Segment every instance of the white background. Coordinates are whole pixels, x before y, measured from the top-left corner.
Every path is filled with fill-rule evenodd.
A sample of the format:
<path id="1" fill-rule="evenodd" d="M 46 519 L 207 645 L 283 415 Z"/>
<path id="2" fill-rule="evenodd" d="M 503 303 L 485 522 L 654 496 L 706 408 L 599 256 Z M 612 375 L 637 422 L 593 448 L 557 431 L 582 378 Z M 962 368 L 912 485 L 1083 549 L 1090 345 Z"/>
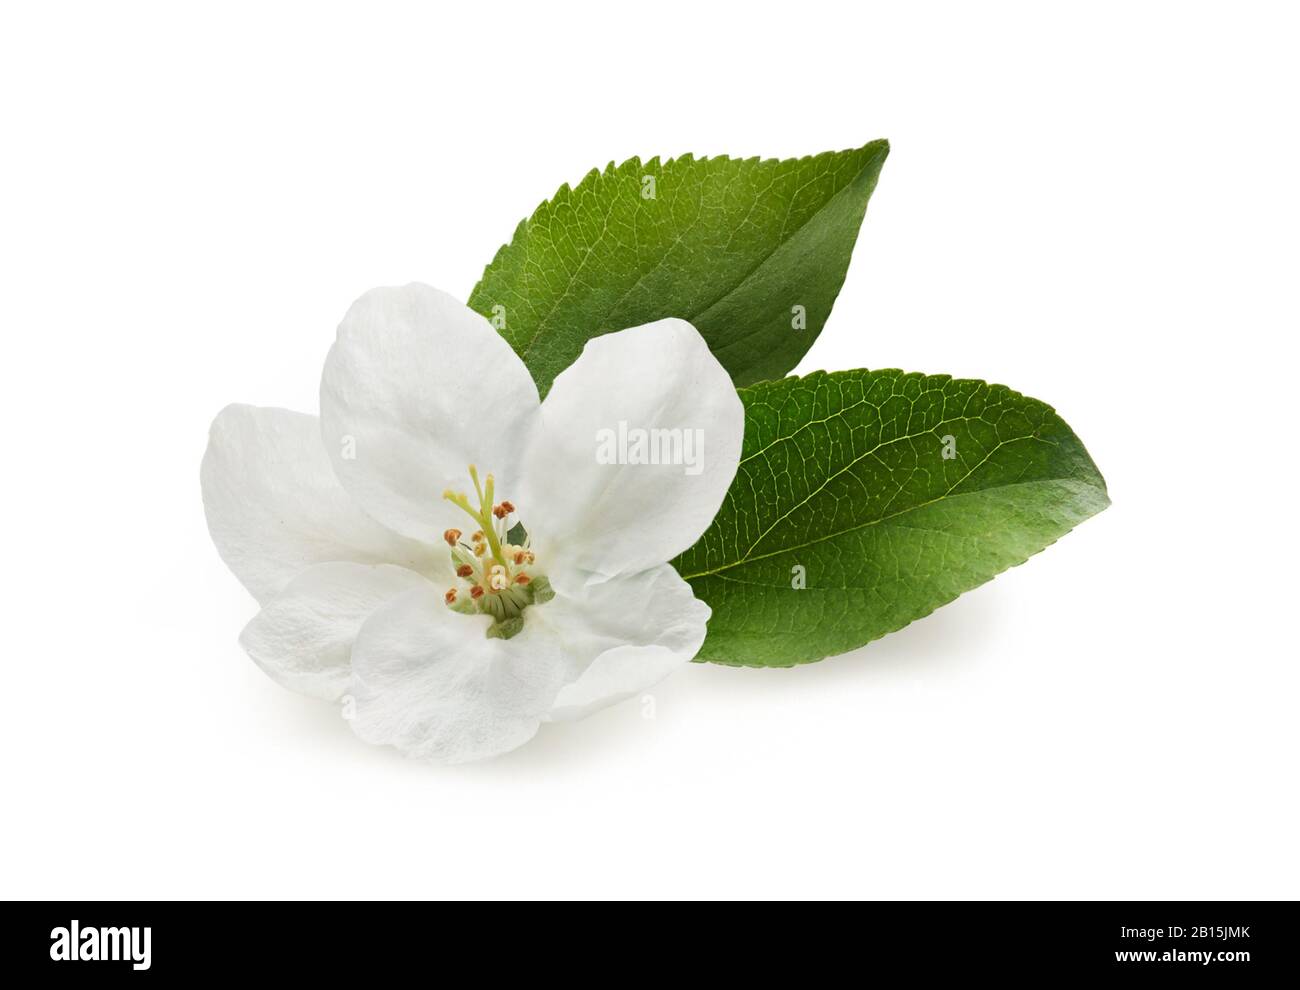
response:
<path id="1" fill-rule="evenodd" d="M 0 894 L 9 897 L 758 896 L 1152 898 L 1297 897 L 1296 384 L 1298 197 L 1296 25 L 1281 4 L 711 4 L 649 1 L 574 7 L 426 4 L 7 5 L 0 19 L 0 240 L 5 617 Z M 1025 565 L 867 649 L 802 669 L 765 671 L 691 665 L 655 690 L 655 719 L 631 701 L 574 726 L 546 727 L 531 746 L 489 764 L 439 770 L 361 744 L 331 707 L 282 691 L 241 654 L 235 636 L 256 608 L 211 548 L 202 516 L 197 471 L 211 417 L 231 400 L 315 410 L 319 366 L 347 304 L 370 286 L 423 280 L 464 297 L 515 224 L 559 185 L 615 158 L 686 153 L 789 157 L 884 138 L 893 143 L 835 314 L 801 368 L 893 367 L 993 379 L 1053 403 L 1084 440 L 1108 479 L 1115 506 Z"/>

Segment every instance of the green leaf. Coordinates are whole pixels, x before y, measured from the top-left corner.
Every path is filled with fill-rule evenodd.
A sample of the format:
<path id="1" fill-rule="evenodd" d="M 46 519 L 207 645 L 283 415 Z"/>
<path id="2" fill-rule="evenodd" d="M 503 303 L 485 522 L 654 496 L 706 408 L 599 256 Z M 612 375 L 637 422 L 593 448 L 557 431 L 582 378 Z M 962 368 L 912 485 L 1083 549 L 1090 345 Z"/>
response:
<path id="1" fill-rule="evenodd" d="M 469 298 L 469 306 L 491 319 L 529 368 L 543 396 L 558 373 L 574 361 L 589 338 L 671 316 L 692 321 L 738 385 L 782 377 L 794 367 L 821 331 L 843 282 L 857 234 L 889 145 L 877 140 L 859 149 L 788 160 L 683 157 L 665 162 L 632 160 L 589 173 L 575 189 L 565 185 L 518 227 L 511 243 L 502 247 Z"/>
<path id="2" fill-rule="evenodd" d="M 890 371 L 857 370 L 786 379 L 739 390 L 746 409 L 746 428 L 740 469 L 719 513 L 698 543 L 672 563 L 713 611 L 706 642 L 696 660 L 747 666 L 789 666 L 848 651 L 900 628 L 1028 558 L 1109 504 L 1105 482 L 1080 441 L 1051 407 L 999 385 Z"/>

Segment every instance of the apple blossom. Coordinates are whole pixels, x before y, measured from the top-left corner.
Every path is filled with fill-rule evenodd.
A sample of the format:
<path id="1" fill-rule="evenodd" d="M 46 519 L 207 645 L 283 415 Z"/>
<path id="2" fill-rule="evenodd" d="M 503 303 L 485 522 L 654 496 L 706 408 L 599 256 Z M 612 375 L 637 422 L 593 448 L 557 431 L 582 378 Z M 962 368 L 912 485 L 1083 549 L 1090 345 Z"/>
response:
<path id="1" fill-rule="evenodd" d="M 667 562 L 696 542 L 719 508 L 738 466 L 744 411 L 729 377 L 690 323 L 670 318 L 591 339 L 578 359 L 557 377 L 543 402 L 521 359 L 485 319 L 438 289 L 411 285 L 370 291 L 350 307 L 325 363 L 319 418 L 283 410 L 232 405 L 216 416 L 200 474 L 209 529 L 222 558 L 262 607 L 240 636 L 242 645 L 261 668 L 288 688 L 326 699 L 351 698 L 351 726 L 362 739 L 442 763 L 497 755 L 529 741 L 544 721 L 573 719 L 642 691 L 696 655 L 711 611 Z M 660 446 L 598 457 L 599 441 L 630 427 Z M 687 460 L 672 455 L 679 438 L 688 438 Z"/>

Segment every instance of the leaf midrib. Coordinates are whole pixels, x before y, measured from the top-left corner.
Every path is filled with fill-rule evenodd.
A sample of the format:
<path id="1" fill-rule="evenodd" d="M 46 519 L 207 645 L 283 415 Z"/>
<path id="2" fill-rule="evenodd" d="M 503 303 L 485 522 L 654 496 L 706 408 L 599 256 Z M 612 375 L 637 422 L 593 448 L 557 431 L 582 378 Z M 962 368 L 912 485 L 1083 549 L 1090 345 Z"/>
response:
<path id="1" fill-rule="evenodd" d="M 1077 479 L 1058 477 L 991 486 L 968 492 L 951 494 L 951 489 L 946 493 L 924 502 L 901 509 L 894 513 L 869 520 L 791 547 L 786 547 L 754 556 L 747 555 L 743 558 L 712 569 L 680 575 L 685 580 L 689 580 L 717 575 L 736 567 L 807 548 L 818 544 L 895 518 L 945 500 L 953 500 L 1020 487 L 1053 484 Z M 1037 439 L 1045 443 L 1051 443 L 1040 438 L 1025 437 L 1020 439 Z"/>
<path id="2" fill-rule="evenodd" d="M 751 558 L 750 554 L 774 529 L 823 491 L 833 481 L 867 458 L 892 445 L 928 435 L 934 435 L 939 427 L 919 432 L 904 434 L 876 444 L 870 449 L 854 457 L 795 504 L 785 511 L 760 533 L 740 560 L 705 573 L 715 573 L 753 560 L 762 559 L 767 555 Z M 739 463 L 743 464 L 779 444 L 790 443 L 802 430 L 815 423 L 823 423 L 842 418 L 851 410 L 865 404 L 879 412 L 880 408 L 865 396 L 820 420 L 804 423 L 787 435 L 774 439 L 755 452 L 742 458 Z M 900 513 L 913 510 L 950 496 L 952 492 L 1006 444 L 1026 439 L 1043 439 L 1035 433 L 1000 441 L 985 452 L 984 456 L 936 498 L 899 510 Z M 972 421 L 980 417 L 962 415 L 945 419 L 942 425 L 958 422 Z M 870 524 L 873 520 L 842 531 L 839 535 Z M 892 504 L 902 491 L 901 485 L 886 505 Z M 899 513 L 881 515 L 875 521 L 892 518 Z M 1053 446 L 1058 445 L 1051 441 L 1042 441 Z M 818 540 L 801 546 L 814 545 Z"/>

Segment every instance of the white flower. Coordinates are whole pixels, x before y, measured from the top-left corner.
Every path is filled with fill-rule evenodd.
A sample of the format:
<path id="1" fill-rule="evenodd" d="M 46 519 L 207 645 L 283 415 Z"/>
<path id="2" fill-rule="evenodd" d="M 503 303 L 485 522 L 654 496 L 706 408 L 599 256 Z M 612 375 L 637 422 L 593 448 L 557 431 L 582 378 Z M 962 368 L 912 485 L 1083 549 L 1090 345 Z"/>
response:
<path id="1" fill-rule="evenodd" d="M 531 376 L 513 350 L 485 319 L 437 289 L 412 285 L 371 291 L 350 307 L 328 356 L 322 378 L 320 418 L 277 409 L 232 405 L 216 416 L 200 474 L 209 529 L 222 558 L 263 607 L 240 635 L 243 647 L 270 676 L 289 688 L 331 700 L 350 697 L 351 726 L 362 739 L 442 763 L 497 755 L 529 741 L 543 721 L 575 718 L 642 691 L 696 654 L 711 612 L 667 562 L 696 542 L 716 514 L 737 469 L 743 431 L 743 410 L 729 377 L 691 325 L 675 318 L 594 338 L 541 402 Z M 670 432 L 655 432 L 663 456 L 596 457 L 596 438 L 617 431 L 692 431 L 703 440 L 703 464 L 671 463 Z M 523 544 L 506 539 L 517 520 L 528 533 Z"/>

